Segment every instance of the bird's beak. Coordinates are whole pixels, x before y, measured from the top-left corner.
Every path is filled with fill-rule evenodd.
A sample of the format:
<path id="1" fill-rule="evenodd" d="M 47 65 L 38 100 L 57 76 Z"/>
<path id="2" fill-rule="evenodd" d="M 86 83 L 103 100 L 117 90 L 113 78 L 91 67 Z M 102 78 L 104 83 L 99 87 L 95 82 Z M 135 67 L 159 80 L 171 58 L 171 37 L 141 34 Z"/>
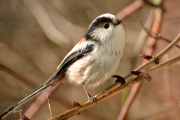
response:
<path id="1" fill-rule="evenodd" d="M 118 18 L 116 26 L 117 25 L 121 23 L 121 19 L 120 21 Z"/>

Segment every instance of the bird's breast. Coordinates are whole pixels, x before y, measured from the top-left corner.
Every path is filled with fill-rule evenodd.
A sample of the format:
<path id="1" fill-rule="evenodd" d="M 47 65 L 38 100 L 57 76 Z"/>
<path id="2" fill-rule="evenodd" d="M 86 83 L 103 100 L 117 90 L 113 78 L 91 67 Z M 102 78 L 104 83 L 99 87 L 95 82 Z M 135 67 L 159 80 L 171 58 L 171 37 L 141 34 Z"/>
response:
<path id="1" fill-rule="evenodd" d="M 77 85 L 85 83 L 87 87 L 95 87 L 99 85 L 108 79 L 113 75 L 116 70 L 120 60 L 119 51 L 110 51 L 106 49 L 102 51 L 103 50 L 94 49 L 92 52 L 80 59 L 75 62 L 67 69 L 66 73 L 67 79 L 68 77 L 69 82 L 73 83 Z"/>

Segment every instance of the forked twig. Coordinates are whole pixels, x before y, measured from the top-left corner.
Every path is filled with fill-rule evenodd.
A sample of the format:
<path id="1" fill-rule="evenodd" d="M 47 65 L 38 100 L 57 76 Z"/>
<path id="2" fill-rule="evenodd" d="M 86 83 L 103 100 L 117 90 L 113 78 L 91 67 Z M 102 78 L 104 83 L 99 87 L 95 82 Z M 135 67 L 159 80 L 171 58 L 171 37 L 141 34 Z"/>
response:
<path id="1" fill-rule="evenodd" d="M 97 103 L 101 102 L 115 95 L 138 82 L 143 80 L 144 77 L 148 74 L 150 75 L 151 74 L 158 71 L 159 70 L 163 69 L 163 68 L 179 61 L 180 61 L 180 55 L 179 55 L 175 57 L 171 59 L 169 59 L 169 60 L 158 65 L 142 73 L 137 77 L 136 77 L 130 81 L 125 84 L 123 84 L 123 85 L 116 88 L 115 89 L 108 92 L 98 97 L 97 98 Z M 96 102 L 93 102 L 92 100 L 90 101 L 89 101 L 85 103 L 78 107 L 72 109 L 55 117 L 48 119 L 49 120 L 58 120 L 67 119 L 79 113 L 80 112 L 81 112 L 89 107 L 90 107 L 96 104 Z"/>
<path id="2" fill-rule="evenodd" d="M 124 104 L 120 113 L 118 117 L 118 120 L 122 120 L 125 119 L 126 116 L 131 104 L 135 98 L 136 95 L 141 85 L 141 82 L 143 81 L 140 82 L 133 86 L 127 98 L 125 103 Z M 154 21 L 151 29 L 155 31 L 157 32 L 155 33 L 158 33 L 160 26 L 160 25 L 162 18 L 162 10 L 156 9 L 155 10 L 154 17 Z M 156 39 L 154 38 L 150 38 L 148 41 L 148 45 L 149 45 L 147 49 L 145 54 L 151 56 L 152 56 L 155 48 L 152 46 L 155 46 L 156 42 Z M 147 63 L 150 59 L 148 60 L 144 59 L 142 63 L 143 64 Z M 145 70 L 149 68 L 147 66 L 147 68 Z"/>
<path id="3" fill-rule="evenodd" d="M 152 31 L 146 27 L 144 25 L 142 22 L 140 22 L 143 28 L 148 34 L 149 36 L 155 38 L 156 39 L 160 39 L 164 40 L 169 43 L 173 42 L 172 41 L 160 35 L 160 33 L 156 33 Z M 175 46 L 180 49 L 180 46 L 178 45 Z"/>
<path id="4" fill-rule="evenodd" d="M 98 103 L 105 100 L 110 97 L 111 97 L 127 88 L 128 88 L 136 83 L 140 81 L 148 74 L 150 75 L 151 74 L 161 69 L 174 63 L 179 61 L 180 59 L 180 55 L 177 56 L 167 61 L 159 64 L 152 68 L 148 70 L 147 70 L 141 74 L 137 77 L 134 77 L 136 78 L 130 80 L 131 77 L 125 77 L 125 80 L 128 81 L 127 83 L 120 86 L 120 83 L 116 83 L 111 86 L 102 92 L 97 95 L 97 104 Z M 54 120 L 67 119 L 81 112 L 89 107 L 90 107 L 96 104 L 96 102 L 93 102 L 92 100 L 83 104 L 79 107 L 74 108 L 59 115 L 55 117 L 48 119 L 50 120 Z M 178 43 L 180 39 L 180 32 L 173 42 L 170 44 L 155 57 L 150 60 L 149 62 L 141 66 L 134 71 L 143 70 L 141 69 L 145 67 L 145 68 L 154 63 L 155 63 L 156 59 L 156 57 L 159 58 L 160 58 L 164 55 Z M 112 86 L 118 86 L 114 89 L 111 89 Z M 132 76 L 131 74 L 130 76 Z"/>
<path id="5" fill-rule="evenodd" d="M 140 8 L 144 5 L 144 1 L 143 0 L 139 0 L 137 1 L 136 1 L 126 7 L 121 11 L 117 14 L 117 16 L 119 19 L 123 19 L 125 18 Z M 37 101 L 39 104 L 38 99 L 41 99 L 41 104 L 40 102 L 39 108 L 34 108 L 32 104 L 30 108 L 29 106 L 29 108 L 26 112 L 25 114 L 31 114 L 27 116 L 31 116 L 28 118 L 32 118 L 37 111 L 39 110 L 42 105 L 43 104 L 44 104 L 47 99 L 45 90 L 42 94 L 41 92 L 41 94 L 33 104 L 36 104 Z M 46 90 L 49 91 L 49 95 L 56 89 L 51 90 L 51 89 Z M 25 4 L 29 4 L 30 3 L 25 1 L 27 0 L 23 0 L 27 3 Z M 126 11 L 132 11 L 130 12 L 124 12 Z"/>

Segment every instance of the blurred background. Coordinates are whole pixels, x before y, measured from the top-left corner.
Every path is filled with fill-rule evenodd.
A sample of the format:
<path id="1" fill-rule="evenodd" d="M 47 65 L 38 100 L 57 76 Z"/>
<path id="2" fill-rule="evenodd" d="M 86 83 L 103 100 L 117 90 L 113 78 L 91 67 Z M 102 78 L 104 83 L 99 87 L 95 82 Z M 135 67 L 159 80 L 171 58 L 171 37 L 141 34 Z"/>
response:
<path id="1" fill-rule="evenodd" d="M 57 66 L 71 49 L 84 35 L 91 22 L 98 16 L 105 13 L 109 13 L 116 14 L 135 0 L 51 0 L 46 0 L 30 1 L 22 0 L 18 1 L 8 0 L 9 1 L 1 0 L 0 3 L 0 63 L 7 67 L 6 69 L 0 65 L 0 113 L 16 101 L 47 80 L 55 71 Z M 126 118 L 128 120 L 142 120 L 146 119 L 151 120 L 171 120 L 179 119 L 180 111 L 180 62 L 173 65 L 152 75 L 152 82 L 143 81 L 137 96 L 131 106 Z M 139 48 L 139 53 L 135 55 L 134 51 L 137 46 L 137 40 L 142 29 L 140 21 L 144 23 L 154 15 L 154 6 L 146 5 L 121 21 L 125 29 L 126 35 L 126 43 L 125 52 L 117 71 L 116 74 L 124 76 L 141 64 L 142 60 L 139 56 L 140 53 L 144 53 L 147 47 L 146 42 L 148 39 L 144 42 L 144 45 Z M 54 116 L 73 108 L 71 102 L 76 101 L 81 104 L 87 101 L 87 96 L 82 86 L 76 86 L 67 83 L 65 84 L 61 84 L 55 92 L 51 95 L 50 100 L 52 109 Z M 71 120 L 116 120 L 122 108 L 124 95 L 121 93 L 96 105 L 89 108 L 80 114 L 69 119 Z M 180 31 L 180 0 L 165 0 L 163 4 L 163 18 L 160 29 L 160 34 L 168 39 L 172 40 L 177 36 Z M 47 101 L 38 111 L 32 119 L 33 120 L 42 120 L 50 118 L 50 116 Z M 93 95 L 95 95 L 115 82 L 113 81 L 108 81 L 99 87 L 88 91 Z M 169 44 L 162 40 L 157 40 L 157 42 L 154 53 L 154 56 Z M 180 50 L 178 48 L 174 48 L 160 61 L 164 61 L 176 55 L 180 54 Z M 24 113 L 36 99 L 36 97 L 22 106 L 22 107 Z M 14 120 L 19 119 L 19 113 L 13 114 L 13 113 L 4 119 L 7 120 Z"/>

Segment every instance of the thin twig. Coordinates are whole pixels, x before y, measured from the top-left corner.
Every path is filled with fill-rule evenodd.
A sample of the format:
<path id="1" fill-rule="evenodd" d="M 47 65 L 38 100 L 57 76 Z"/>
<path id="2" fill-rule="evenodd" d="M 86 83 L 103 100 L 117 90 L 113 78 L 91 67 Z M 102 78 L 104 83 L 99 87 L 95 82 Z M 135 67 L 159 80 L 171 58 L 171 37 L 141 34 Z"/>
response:
<path id="1" fill-rule="evenodd" d="M 130 81 L 125 84 L 124 84 L 121 86 L 117 87 L 117 88 L 98 97 L 97 98 L 97 103 L 104 101 L 105 100 L 115 95 L 138 82 L 143 80 L 144 76 L 145 77 L 148 73 L 149 75 L 162 69 L 165 67 L 177 62 L 180 61 L 180 55 L 179 55 L 175 57 L 171 59 L 170 59 L 167 61 L 155 66 L 152 68 L 142 73 L 137 77 L 136 77 Z M 85 103 L 78 107 L 72 109 L 55 117 L 48 119 L 49 120 L 58 120 L 67 119 L 75 115 L 80 112 L 81 112 L 89 107 L 90 107 L 96 104 L 96 102 L 92 102 L 94 101 L 92 100 L 90 101 L 89 101 Z"/>
<path id="2" fill-rule="evenodd" d="M 110 91 L 111 85 L 109 88 L 102 92 L 97 95 L 98 96 L 97 98 L 97 102 L 100 102 L 118 93 L 122 91 L 126 88 L 127 88 L 140 81 L 140 79 L 146 75 L 146 73 L 148 74 L 152 74 L 152 73 L 165 67 L 172 64 L 173 63 L 179 61 L 180 57 L 180 55 L 178 56 L 173 58 L 163 63 L 159 64 L 152 68 L 148 70 L 143 73 L 138 77 L 137 77 L 132 80 L 121 86 L 120 85 L 120 82 L 119 84 L 115 83 L 115 84 L 111 86 L 118 85 L 120 86 L 120 87 L 118 87 L 112 90 L 112 88 Z M 85 103 L 81 106 L 70 110 L 66 112 L 51 119 L 49 120 L 55 120 L 62 119 L 66 118 L 66 119 L 84 110 L 85 109 L 86 109 L 91 106 L 96 104 L 96 103 L 92 101 L 89 101 Z M 157 55 L 157 57 L 161 57 L 160 58 L 165 54 L 171 49 L 172 49 L 173 45 L 174 47 L 175 45 L 180 39 L 180 32 L 178 35 L 172 43 L 167 46 L 164 50 Z M 138 68 L 141 70 L 142 68 L 147 67 L 151 64 L 155 62 L 156 59 L 153 60 L 153 57 L 149 62 L 145 64 Z M 125 77 L 126 81 L 131 77 Z M 136 71 L 138 70 L 137 68 Z"/>
<path id="3" fill-rule="evenodd" d="M 131 104 L 137 93 L 142 81 L 133 86 L 129 95 L 124 105 L 118 118 L 118 120 L 122 120 L 125 119 L 126 116 L 129 108 Z M 160 25 L 162 18 L 162 10 L 158 8 L 156 8 L 154 12 L 155 12 L 154 17 L 154 21 L 152 26 L 152 30 L 153 30 L 157 33 L 158 33 L 160 26 Z M 146 55 L 148 55 L 152 56 L 154 51 L 155 47 L 154 47 L 156 43 L 156 39 L 154 38 L 149 38 L 148 45 L 149 45 L 146 51 Z M 148 62 L 148 60 L 144 59 L 142 63 L 144 64 Z M 149 67 L 145 68 L 148 69 L 148 68 Z"/>
<path id="4" fill-rule="evenodd" d="M 118 117 L 118 120 L 120 120 L 125 119 L 125 118 L 130 107 L 130 106 L 135 98 L 137 94 L 142 83 L 142 81 L 138 82 L 137 84 L 133 85 L 127 98 L 124 104 L 123 105 L 123 106 Z M 134 51 L 133 58 L 134 58 L 133 60 L 134 62 L 140 52 L 143 46 L 144 42 L 145 41 L 147 36 L 147 32 L 142 29 L 137 41 L 136 44 Z M 153 10 L 151 11 L 150 12 L 150 13 L 146 22 L 146 25 L 147 23 L 149 27 L 152 26 L 154 19 L 158 18 L 157 17 L 155 18 L 154 10 Z M 143 60 L 142 64 L 143 64 L 148 61 Z M 150 38 L 149 40 L 151 40 Z M 154 46 L 153 44 L 152 46 Z M 146 54 L 148 54 L 147 52 Z M 141 41 L 143 42 L 140 42 Z"/>
<path id="5" fill-rule="evenodd" d="M 131 4 L 126 7 L 115 15 L 121 20 L 124 19 L 128 16 L 130 15 L 137 10 L 145 5 L 145 2 L 142 0 L 137 0 L 135 1 Z"/>
<path id="6" fill-rule="evenodd" d="M 53 115 L 50 103 L 49 96 L 47 96 L 48 100 L 48 105 L 51 117 L 53 117 Z"/>
<path id="7" fill-rule="evenodd" d="M 159 59 L 162 58 L 163 55 L 168 54 L 166 53 L 170 50 L 179 42 L 180 38 L 180 32 L 178 35 L 173 42 L 172 42 L 164 49 L 156 56 L 151 59 L 150 61 L 145 64 L 142 65 L 133 71 L 140 71 L 144 69 L 149 67 L 150 65 L 155 64 L 155 62 L 157 59 L 158 57 Z M 121 84 L 119 83 L 115 83 L 100 93 L 96 95 L 96 97 L 101 95 L 116 88 Z M 134 75 L 130 73 L 130 75 L 129 73 L 126 77 L 125 75 L 125 80 L 128 81 L 134 77 Z"/>
<path id="8" fill-rule="evenodd" d="M 59 81 L 54 87 L 50 87 L 46 89 L 46 90 L 42 92 L 36 100 L 36 101 L 32 103 L 30 107 L 28 108 L 24 114 L 27 116 L 28 116 L 29 119 L 33 119 L 32 118 L 39 110 L 45 103 L 47 100 L 47 95 L 52 95 L 53 92 L 58 88 L 61 83 Z"/>
<path id="9" fill-rule="evenodd" d="M 171 83 L 169 77 L 169 67 L 167 67 L 163 69 L 163 73 L 165 86 L 166 90 L 165 88 L 167 95 L 166 93 L 167 97 L 171 103 L 173 107 L 174 111 L 175 109 L 177 119 L 179 120 L 180 119 L 180 115 L 179 112 L 180 114 L 179 106 L 177 106 L 175 99 L 173 97 L 171 89 L 170 84 Z M 168 54 L 167 54 L 162 58 L 166 60 L 164 60 L 165 62 L 168 58 Z"/>
<path id="10" fill-rule="evenodd" d="M 26 115 L 31 119 L 36 113 L 40 108 L 40 106 L 42 106 L 45 102 L 47 99 L 46 94 L 47 96 L 46 92 L 43 92 L 36 100 L 28 109 L 24 114 L 28 114 Z M 123 19 L 131 14 L 136 11 L 136 10 L 144 5 L 143 3 L 145 2 L 141 0 L 137 1 L 136 1 L 130 5 L 129 5 L 123 9 L 123 11 L 118 13 L 117 16 L 119 19 Z M 49 94 L 51 94 L 51 92 L 52 92 L 56 89 L 51 90 L 51 88 L 47 89 L 49 90 L 45 90 L 48 91 Z M 39 107 L 34 107 L 34 105 L 38 102 Z M 25 0 L 24 0 L 28 6 L 28 4 L 31 4 Z M 137 9 L 131 9 L 132 6 L 133 6 L 135 7 L 132 7 Z M 128 12 L 128 13 L 124 11 L 128 11 L 126 10 L 130 11 L 129 10 L 132 12 Z M 30 10 L 32 11 L 32 7 Z M 53 88 L 55 88 L 54 86 Z M 41 99 L 41 103 L 40 101 Z M 30 5 L 29 6 L 30 8 Z"/>
<path id="11" fill-rule="evenodd" d="M 161 39 L 169 43 L 173 42 L 172 41 L 160 35 L 160 33 L 156 33 L 151 31 L 151 30 L 146 27 L 145 26 L 142 22 L 140 22 L 145 31 L 147 32 L 149 36 L 154 38 L 157 39 Z M 180 49 L 180 45 L 176 45 L 176 47 Z"/>
<path id="12" fill-rule="evenodd" d="M 134 62 L 135 60 L 134 59 L 136 59 L 139 54 L 142 50 L 144 46 L 144 41 L 145 43 L 146 38 L 148 35 L 148 33 L 143 29 L 142 29 L 135 44 L 134 51 L 133 49 L 133 54 L 132 54 L 134 58 L 133 60 Z M 150 28 L 152 26 L 154 19 L 154 10 L 150 10 L 148 17 L 145 23 L 145 26 L 148 26 Z"/>

